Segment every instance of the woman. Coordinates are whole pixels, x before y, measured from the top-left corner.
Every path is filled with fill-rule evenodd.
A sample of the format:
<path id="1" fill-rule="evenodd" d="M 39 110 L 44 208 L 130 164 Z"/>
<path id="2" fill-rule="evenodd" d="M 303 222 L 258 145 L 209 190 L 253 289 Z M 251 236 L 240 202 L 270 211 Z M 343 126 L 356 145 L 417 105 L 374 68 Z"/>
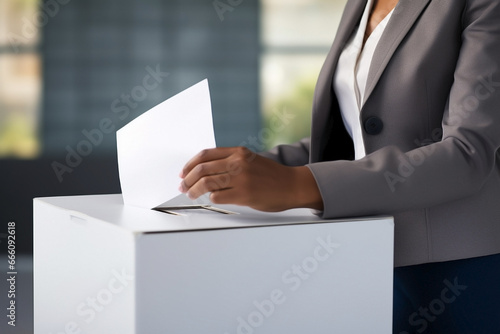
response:
<path id="1" fill-rule="evenodd" d="M 313 208 L 324 218 L 387 214 L 395 216 L 395 274 L 394 333 L 500 333 L 500 133 L 500 2 L 488 0 L 390 0 L 348 0 L 334 43 L 319 77 L 314 98 L 311 137 L 293 145 L 284 145 L 257 156 L 243 148 L 220 148 L 203 151 L 187 163 L 181 174 L 181 190 L 194 199 L 209 191 L 212 202 L 245 205 L 264 211 L 276 211 L 299 207 Z"/>

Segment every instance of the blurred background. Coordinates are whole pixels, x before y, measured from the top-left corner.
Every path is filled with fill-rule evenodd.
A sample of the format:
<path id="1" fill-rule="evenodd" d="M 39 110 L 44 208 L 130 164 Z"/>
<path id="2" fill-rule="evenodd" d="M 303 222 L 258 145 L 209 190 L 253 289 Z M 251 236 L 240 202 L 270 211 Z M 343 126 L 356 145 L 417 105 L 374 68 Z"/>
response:
<path id="1" fill-rule="evenodd" d="M 36 197 L 112 193 L 120 193 L 117 165 L 115 131 L 148 109 L 205 78 L 209 78 L 217 146 L 245 145 L 254 150 L 263 150 L 280 143 L 290 143 L 309 135 L 311 104 L 315 81 L 334 37 L 346 0 L 263 0 L 259 1 L 163 0 L 0 0 L 0 254 L 6 254 L 7 223 L 16 222 L 16 251 L 26 273 L 18 279 L 27 286 L 21 294 L 25 300 L 26 313 L 19 320 L 15 333 L 29 332 L 32 324 L 29 304 L 32 278 L 30 268 L 33 238 L 32 227 L 32 199 Z M 87 134 L 99 132 L 102 120 L 109 120 L 115 129 L 112 133 L 96 137 L 90 148 L 82 146 Z M 0 262 L 0 272 L 7 272 L 6 256 Z M 143 81 L 148 75 L 157 79 L 146 86 Z M 8 289 L 0 284 L 0 296 Z M 69 154 L 73 156 L 71 165 L 66 161 Z M 288 114 L 286 120 L 278 115 Z M 73 158 L 75 151 L 81 159 Z"/>

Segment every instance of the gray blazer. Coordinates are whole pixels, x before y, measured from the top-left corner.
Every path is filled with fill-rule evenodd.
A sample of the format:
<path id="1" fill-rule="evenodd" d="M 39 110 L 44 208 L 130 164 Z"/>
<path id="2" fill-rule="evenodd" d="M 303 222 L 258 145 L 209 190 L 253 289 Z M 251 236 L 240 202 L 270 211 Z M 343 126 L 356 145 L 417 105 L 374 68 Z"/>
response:
<path id="1" fill-rule="evenodd" d="M 320 74 L 314 96 L 311 137 L 292 145 L 279 146 L 264 155 L 287 165 L 308 165 L 317 181 L 324 203 L 323 218 L 334 218 L 373 215 L 393 215 L 395 219 L 395 265 L 400 266 L 473 257 L 500 253 L 500 0 L 400 0 L 377 47 L 369 72 L 364 106 L 360 114 L 367 157 L 353 162 L 353 144 L 343 125 L 336 96 L 332 88 L 333 76 L 340 53 L 361 17 L 367 0 L 348 0 L 335 40 Z"/>

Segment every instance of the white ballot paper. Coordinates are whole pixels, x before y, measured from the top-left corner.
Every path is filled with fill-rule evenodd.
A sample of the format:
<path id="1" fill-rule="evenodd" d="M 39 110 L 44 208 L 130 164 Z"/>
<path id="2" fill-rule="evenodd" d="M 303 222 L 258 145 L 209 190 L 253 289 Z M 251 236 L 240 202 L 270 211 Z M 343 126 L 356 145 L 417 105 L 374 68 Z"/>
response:
<path id="1" fill-rule="evenodd" d="M 150 209 L 173 202 L 175 206 L 193 203 L 178 191 L 181 180 L 179 175 L 184 165 L 201 150 L 216 147 L 213 125 L 209 87 L 207 78 L 199 83 L 172 97 L 141 115 L 122 128 L 117 131 L 117 145 L 119 174 L 124 204 Z"/>

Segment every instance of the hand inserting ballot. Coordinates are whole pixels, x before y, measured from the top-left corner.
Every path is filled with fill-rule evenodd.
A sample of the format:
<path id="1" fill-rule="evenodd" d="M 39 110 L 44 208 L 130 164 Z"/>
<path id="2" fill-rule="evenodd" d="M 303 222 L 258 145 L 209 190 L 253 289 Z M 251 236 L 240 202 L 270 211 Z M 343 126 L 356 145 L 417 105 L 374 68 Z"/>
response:
<path id="1" fill-rule="evenodd" d="M 309 208 L 322 210 L 323 206 L 322 198 L 313 175 L 307 166 L 295 167 L 284 166 L 270 159 L 260 156 L 244 147 L 234 147 L 230 148 L 218 148 L 203 150 L 189 161 L 184 167 L 180 174 L 182 181 L 179 190 L 193 200 L 210 191 L 210 200 L 216 204 L 232 204 L 248 206 L 258 210 L 272 212 L 296 208 Z"/>

